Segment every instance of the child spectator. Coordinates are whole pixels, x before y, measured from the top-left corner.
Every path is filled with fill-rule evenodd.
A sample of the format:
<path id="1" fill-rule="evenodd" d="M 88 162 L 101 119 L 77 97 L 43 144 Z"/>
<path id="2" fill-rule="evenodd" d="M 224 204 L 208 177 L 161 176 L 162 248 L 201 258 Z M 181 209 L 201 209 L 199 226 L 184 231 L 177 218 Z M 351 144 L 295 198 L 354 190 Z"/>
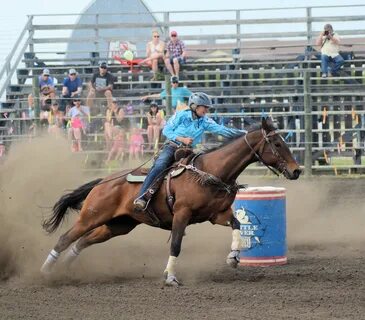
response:
<path id="1" fill-rule="evenodd" d="M 108 162 L 112 160 L 123 160 L 124 154 L 124 148 L 125 134 L 123 130 L 119 130 L 117 134 L 114 137 L 114 138 L 111 149 L 110 149 L 107 160 L 106 161 Z"/>
<path id="2" fill-rule="evenodd" d="M 88 107 L 81 105 L 81 100 L 79 97 L 75 97 L 73 101 L 75 106 L 71 108 L 68 113 L 68 116 L 70 119 L 69 138 L 73 140 L 72 148 L 72 152 L 83 151 L 81 143 L 82 134 L 86 134 L 86 130 L 89 119 L 90 111 Z"/>
<path id="3" fill-rule="evenodd" d="M 129 153 L 129 160 L 133 160 L 140 161 L 143 154 L 143 145 L 144 141 L 143 137 L 141 133 L 141 129 L 134 127 L 131 132 L 130 140 Z"/>
<path id="4" fill-rule="evenodd" d="M 48 132 L 52 134 L 59 135 L 61 132 L 63 126 L 63 122 L 64 118 L 63 112 L 59 111 L 59 106 L 57 102 L 54 102 L 51 107 L 51 109 L 49 113 L 48 122 L 49 123 Z"/>
<path id="5" fill-rule="evenodd" d="M 107 108 L 106 113 L 106 117 L 104 125 L 104 133 L 106 144 L 107 150 L 111 149 L 112 144 L 113 136 L 118 133 L 121 128 L 122 130 L 125 125 L 125 117 L 123 108 L 118 106 L 117 102 L 115 98 L 113 98 L 113 101 L 111 106 Z"/>
<path id="6" fill-rule="evenodd" d="M 147 119 L 148 123 L 147 130 L 147 134 L 149 146 L 149 149 L 153 150 L 156 146 L 157 147 L 160 135 L 160 132 L 162 128 L 162 119 L 163 121 L 158 105 L 154 102 L 152 102 L 150 106 L 149 112 L 147 114 Z"/>

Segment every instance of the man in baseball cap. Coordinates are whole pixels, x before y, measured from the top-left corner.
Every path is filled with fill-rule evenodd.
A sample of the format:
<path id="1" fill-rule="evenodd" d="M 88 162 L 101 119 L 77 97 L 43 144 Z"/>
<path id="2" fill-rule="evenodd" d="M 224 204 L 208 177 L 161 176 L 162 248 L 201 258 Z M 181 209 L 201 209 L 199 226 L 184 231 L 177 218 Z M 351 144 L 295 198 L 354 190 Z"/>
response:
<path id="1" fill-rule="evenodd" d="M 64 78 L 62 90 L 62 98 L 61 103 L 59 107 L 59 111 L 65 113 L 67 105 L 68 106 L 72 106 L 72 98 L 81 94 L 82 90 L 82 82 L 81 78 L 77 75 L 77 71 L 73 68 L 71 68 L 70 70 L 69 68 L 68 77 Z"/>
<path id="2" fill-rule="evenodd" d="M 167 69 L 168 69 L 172 76 L 179 76 L 180 65 L 185 64 L 186 60 L 186 55 L 187 55 L 185 46 L 184 42 L 179 39 L 178 40 L 178 35 L 176 31 L 174 31 L 174 30 L 170 32 L 170 40 L 167 44 L 167 50 L 165 58 L 165 64 Z"/>

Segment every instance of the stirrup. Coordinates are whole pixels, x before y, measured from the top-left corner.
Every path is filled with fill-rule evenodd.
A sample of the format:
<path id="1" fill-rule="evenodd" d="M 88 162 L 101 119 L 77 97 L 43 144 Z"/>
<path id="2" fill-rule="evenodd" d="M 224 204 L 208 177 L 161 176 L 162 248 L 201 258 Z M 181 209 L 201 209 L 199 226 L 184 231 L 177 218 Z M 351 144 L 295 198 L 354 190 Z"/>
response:
<path id="1" fill-rule="evenodd" d="M 146 200 L 142 198 L 138 198 L 136 199 L 135 199 L 133 203 L 134 205 L 135 210 L 140 211 L 145 211 L 147 209 L 148 203 L 150 201 L 146 201 Z"/>

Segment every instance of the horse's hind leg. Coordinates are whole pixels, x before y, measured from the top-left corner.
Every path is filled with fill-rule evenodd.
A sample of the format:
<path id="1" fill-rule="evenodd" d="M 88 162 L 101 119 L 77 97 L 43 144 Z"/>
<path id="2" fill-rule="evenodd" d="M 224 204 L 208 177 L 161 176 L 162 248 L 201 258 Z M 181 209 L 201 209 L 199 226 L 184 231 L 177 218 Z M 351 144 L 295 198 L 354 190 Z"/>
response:
<path id="1" fill-rule="evenodd" d="M 107 222 L 110 218 L 109 213 L 99 212 L 98 211 L 98 215 L 94 215 L 95 211 L 91 211 L 91 208 L 85 209 L 85 204 L 81 211 L 79 220 L 75 224 L 75 225 L 60 237 L 55 247 L 51 251 L 43 264 L 41 268 L 41 272 L 45 274 L 51 273 L 54 266 L 58 258 L 62 252 L 68 248 L 71 244 L 82 236 L 89 231 L 98 227 L 102 225 Z"/>
<path id="2" fill-rule="evenodd" d="M 131 231 L 140 223 L 128 216 L 120 216 L 109 221 L 108 223 L 86 233 L 77 243 L 73 245 L 67 253 L 66 253 L 63 262 L 69 267 L 79 255 L 81 251 L 94 244 L 101 243 L 106 241 L 116 236 L 128 234 Z"/>

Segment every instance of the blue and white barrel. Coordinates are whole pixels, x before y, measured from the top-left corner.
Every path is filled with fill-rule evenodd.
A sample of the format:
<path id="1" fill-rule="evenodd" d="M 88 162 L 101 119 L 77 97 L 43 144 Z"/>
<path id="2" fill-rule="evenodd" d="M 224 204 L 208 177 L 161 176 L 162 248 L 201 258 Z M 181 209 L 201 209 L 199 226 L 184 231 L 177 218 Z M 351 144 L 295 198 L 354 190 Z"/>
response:
<path id="1" fill-rule="evenodd" d="M 286 199 L 285 188 L 281 188 L 266 186 L 264 187 L 251 187 L 244 189 L 240 189 L 234 202 L 234 207 L 235 215 L 240 223 L 240 232 L 243 247 L 240 252 L 240 265 L 247 266 L 269 266 L 287 264 L 286 221 Z"/>

